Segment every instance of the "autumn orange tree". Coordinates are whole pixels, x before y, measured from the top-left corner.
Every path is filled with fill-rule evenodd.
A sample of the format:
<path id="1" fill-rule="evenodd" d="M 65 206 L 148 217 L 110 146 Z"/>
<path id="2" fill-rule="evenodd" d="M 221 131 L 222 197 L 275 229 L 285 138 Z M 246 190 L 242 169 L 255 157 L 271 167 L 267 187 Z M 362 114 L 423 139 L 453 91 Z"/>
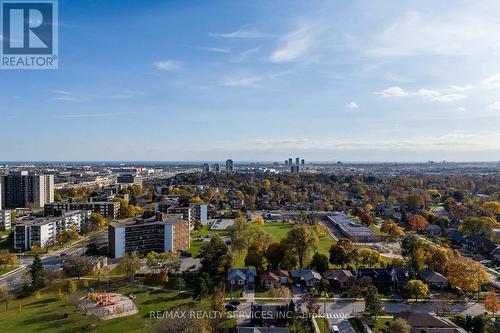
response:
<path id="1" fill-rule="evenodd" d="M 497 294 L 494 290 L 490 290 L 486 295 L 484 305 L 487 310 L 491 312 L 495 315 L 500 309 L 500 299 Z"/>
<path id="2" fill-rule="evenodd" d="M 408 230 L 411 231 L 424 231 L 426 228 L 428 224 L 427 220 L 422 216 L 420 215 L 413 215 L 408 218 Z"/>
<path id="3" fill-rule="evenodd" d="M 452 285 L 461 289 L 467 292 L 477 292 L 479 286 L 488 282 L 489 281 L 488 276 L 483 266 L 476 261 L 459 256 L 455 256 L 449 261 L 447 278 Z"/>

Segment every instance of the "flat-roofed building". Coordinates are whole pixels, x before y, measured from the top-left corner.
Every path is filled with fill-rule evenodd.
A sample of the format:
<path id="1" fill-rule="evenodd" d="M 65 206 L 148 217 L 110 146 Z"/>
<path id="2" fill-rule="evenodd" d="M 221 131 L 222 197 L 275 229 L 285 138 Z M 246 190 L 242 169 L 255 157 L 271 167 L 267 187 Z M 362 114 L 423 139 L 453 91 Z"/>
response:
<path id="1" fill-rule="evenodd" d="M 1 205 L 6 208 L 19 208 L 26 207 L 31 205 L 35 207 L 44 207 L 45 204 L 50 203 L 54 201 L 54 175 L 45 175 L 30 173 L 27 171 L 16 171 L 0 177 L 1 199 Z"/>
<path id="2" fill-rule="evenodd" d="M 9 210 L 0 210 L 0 230 L 2 231 L 9 230 L 11 227 L 11 211 Z"/>
<path id="3" fill-rule="evenodd" d="M 20 251 L 25 251 L 29 250 L 34 246 L 45 247 L 57 243 L 57 238 L 63 231 L 72 229 L 73 228 L 79 232 L 89 222 L 91 211 L 87 210 L 82 210 L 80 211 L 63 212 L 60 216 L 53 216 L 40 218 L 30 217 L 17 220 L 14 230 L 14 249 Z"/>
<path id="4" fill-rule="evenodd" d="M 168 215 L 157 211 L 156 216 L 146 220 L 142 219 L 123 223 L 111 223 L 108 227 L 108 240 L 110 255 L 114 258 L 120 258 L 126 253 L 137 252 L 141 254 L 146 254 L 152 251 L 159 252 L 175 252 L 188 250 L 190 246 L 190 235 L 189 220 L 185 218 L 182 214 L 172 214 Z"/>
<path id="5" fill-rule="evenodd" d="M 120 215 L 120 203 L 112 201 L 105 201 L 103 202 L 90 202 L 86 203 L 68 202 L 57 202 L 45 205 L 44 212 L 46 216 L 51 215 L 55 215 L 59 211 L 87 210 L 91 210 L 93 212 L 100 213 L 104 217 L 110 219 L 118 219 Z"/>
<path id="6" fill-rule="evenodd" d="M 142 187 L 143 182 L 142 177 L 136 174 L 119 174 L 121 175 L 117 176 L 117 184 L 124 184 L 137 185 L 141 185 Z"/>
<path id="7" fill-rule="evenodd" d="M 382 240 L 380 236 L 370 229 L 362 224 L 356 221 L 351 217 L 343 213 L 339 212 L 334 212 L 327 215 L 326 217 L 330 223 L 340 231 L 342 235 L 349 239 L 353 242 L 361 243 L 374 242 L 379 242 Z"/>

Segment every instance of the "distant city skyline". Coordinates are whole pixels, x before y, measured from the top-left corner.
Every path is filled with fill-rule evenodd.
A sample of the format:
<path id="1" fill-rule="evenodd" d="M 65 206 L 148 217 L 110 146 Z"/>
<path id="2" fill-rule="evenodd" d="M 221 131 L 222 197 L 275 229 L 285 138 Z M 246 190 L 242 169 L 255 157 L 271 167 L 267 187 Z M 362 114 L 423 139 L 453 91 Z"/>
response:
<path id="1" fill-rule="evenodd" d="M 0 159 L 10 161 L 162 161 L 225 162 L 229 157 L 235 161 L 279 161 L 300 156 L 307 161 L 391 162 L 460 161 L 499 161 L 500 154 L 500 3 L 493 1 L 458 1 L 454 2 L 416 1 L 405 2 L 377 1 L 330 2 L 326 1 L 179 2 L 116 0 L 59 1 L 59 70 L 0 70 L 0 116 L 2 120 Z"/>

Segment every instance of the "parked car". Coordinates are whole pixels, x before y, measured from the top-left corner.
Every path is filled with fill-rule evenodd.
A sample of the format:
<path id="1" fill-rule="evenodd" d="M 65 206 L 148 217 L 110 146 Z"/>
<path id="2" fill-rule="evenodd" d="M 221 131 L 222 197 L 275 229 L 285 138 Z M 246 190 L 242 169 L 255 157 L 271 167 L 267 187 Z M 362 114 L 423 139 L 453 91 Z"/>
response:
<path id="1" fill-rule="evenodd" d="M 231 311 L 236 311 L 237 309 L 237 307 L 235 305 L 231 304 L 226 304 L 225 307 L 226 310 Z"/>
<path id="2" fill-rule="evenodd" d="M 340 331 L 336 325 L 332 325 L 331 333 L 340 333 Z"/>

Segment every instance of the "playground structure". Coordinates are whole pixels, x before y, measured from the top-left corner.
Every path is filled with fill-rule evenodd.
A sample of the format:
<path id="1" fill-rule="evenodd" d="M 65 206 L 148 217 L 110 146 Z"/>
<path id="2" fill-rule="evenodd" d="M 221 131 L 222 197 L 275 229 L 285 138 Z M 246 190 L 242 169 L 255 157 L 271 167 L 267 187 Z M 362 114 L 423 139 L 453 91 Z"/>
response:
<path id="1" fill-rule="evenodd" d="M 86 314 L 93 314 L 104 320 L 116 318 L 131 315 L 137 313 L 138 309 L 131 299 L 121 294 L 105 292 L 97 292 L 92 288 L 88 288 L 87 295 L 81 298 L 78 304 L 78 309 Z"/>

